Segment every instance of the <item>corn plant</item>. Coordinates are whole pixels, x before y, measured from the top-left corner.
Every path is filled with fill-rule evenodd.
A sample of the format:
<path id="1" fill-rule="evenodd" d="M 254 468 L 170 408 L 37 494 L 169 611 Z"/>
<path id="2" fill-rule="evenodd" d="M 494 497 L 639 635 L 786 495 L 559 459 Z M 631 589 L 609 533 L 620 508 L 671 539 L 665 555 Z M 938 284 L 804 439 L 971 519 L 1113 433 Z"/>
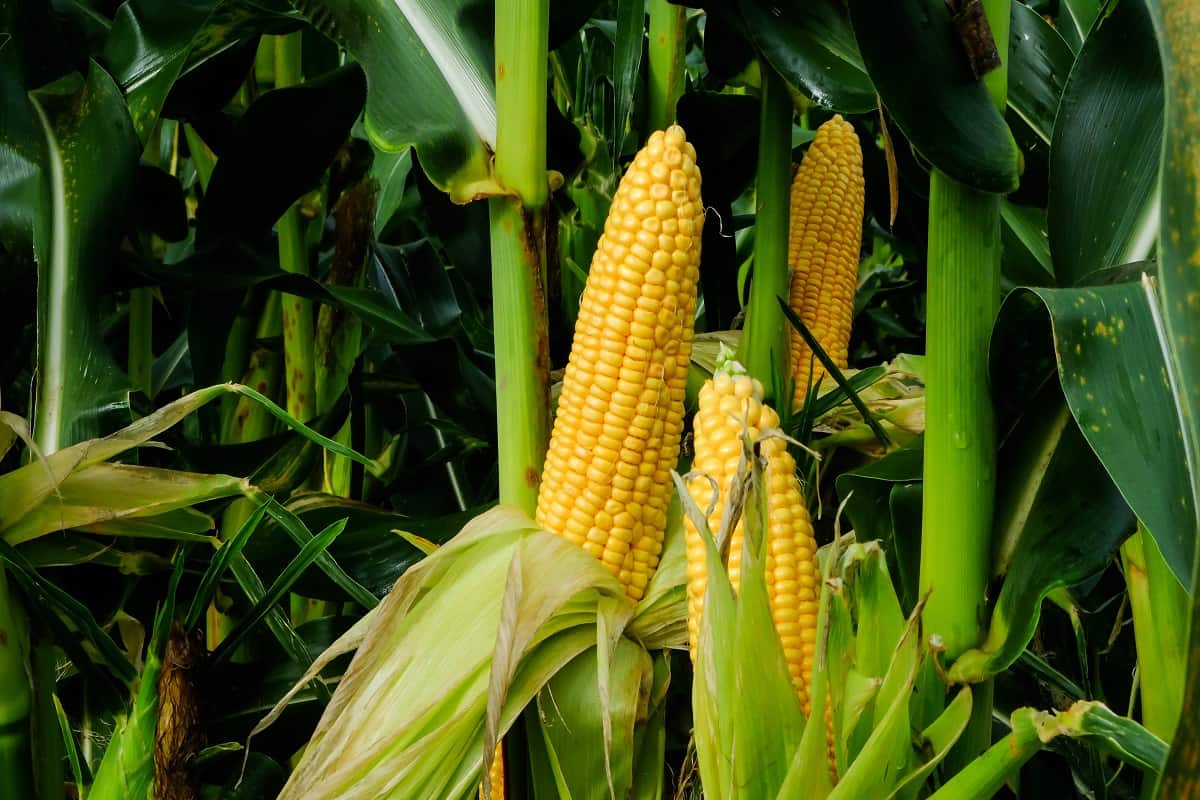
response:
<path id="1" fill-rule="evenodd" d="M 895 0 L 557 0 L 218 0 L 0 4 L 0 281 L 6 294 L 0 361 L 0 798 L 730 798 L 1198 797 L 1200 490 L 1194 267 L 1200 241 L 1195 68 L 1200 16 L 1195 0 Z"/>

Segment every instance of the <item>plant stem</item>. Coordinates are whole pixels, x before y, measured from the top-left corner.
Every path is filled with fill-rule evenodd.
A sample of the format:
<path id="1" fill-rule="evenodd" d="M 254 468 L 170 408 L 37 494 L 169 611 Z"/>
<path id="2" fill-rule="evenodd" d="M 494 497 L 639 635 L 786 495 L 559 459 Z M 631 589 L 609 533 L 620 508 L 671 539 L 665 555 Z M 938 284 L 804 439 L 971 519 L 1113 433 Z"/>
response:
<path id="1" fill-rule="evenodd" d="M 131 290 L 130 295 L 128 356 L 128 367 L 129 377 L 134 387 L 151 396 L 151 380 L 153 359 L 152 342 L 152 329 L 153 297 L 151 287 L 139 287 Z"/>
<path id="2" fill-rule="evenodd" d="M 498 462 L 500 502 L 517 506 L 532 516 L 535 512 L 542 464 L 549 436 L 549 350 L 547 309 L 545 292 L 547 203 L 549 191 L 546 167 L 546 128 L 549 0 L 497 0 L 495 7 L 495 44 L 497 123 L 495 170 L 498 183 L 516 195 L 489 199 L 492 274 Z M 503 747 L 499 742 L 492 762 L 503 766 Z M 504 800 L 504 787 L 491 787 L 492 797 Z"/>
<path id="3" fill-rule="evenodd" d="M 923 617 L 927 632 L 941 636 L 950 659 L 978 643 L 981 632 L 979 622 L 989 575 L 995 464 L 995 421 L 988 385 L 987 357 L 990 332 L 999 304 L 999 197 L 974 191 L 935 171 L 931 176 L 926 339 L 926 417 L 920 593 L 931 592 Z"/>
<path id="4" fill-rule="evenodd" d="M 675 121 L 676 104 L 684 89 L 685 73 L 686 8 L 663 0 L 649 0 L 649 89 L 648 94 L 649 126 L 652 131 L 664 129 Z"/>
<path id="5" fill-rule="evenodd" d="M 989 390 L 988 347 L 1000 297 L 1000 197 L 971 189 L 934 170 L 930 180 L 926 339 L 926 426 L 924 460 L 920 593 L 930 595 L 922 618 L 926 634 L 941 637 L 947 661 L 979 643 L 983 630 L 985 598 L 991 567 L 996 461 L 995 416 Z M 990 744 L 991 685 L 976 686 L 971 722 L 947 760 L 949 775 L 969 762 Z M 984 6 L 1003 65 L 983 78 L 992 100 L 1002 112 L 1005 106 L 1010 0 L 985 0 Z M 927 675 L 922 682 L 925 713 L 941 708 L 941 694 Z"/>
<path id="6" fill-rule="evenodd" d="M 316 415 L 316 400 L 314 358 L 314 328 L 312 300 L 285 293 L 282 297 L 282 323 L 284 339 L 286 402 L 288 413 L 302 421 L 308 421 Z M 303 219 L 297 205 L 293 204 L 280 219 L 277 226 L 280 265 L 283 271 L 305 275 L 309 274 L 308 255 Z M 281 88 L 300 84 L 303 80 L 301 57 L 302 32 L 276 38 L 275 57 L 275 86 Z"/>
<path id="7" fill-rule="evenodd" d="M 772 403 L 776 396 L 785 396 L 789 370 L 788 329 L 778 298 L 787 302 L 789 287 L 787 256 L 789 216 L 789 186 L 791 174 L 791 133 L 793 106 L 785 83 L 773 70 L 763 65 L 761 132 L 757 169 L 753 267 L 749 305 L 739 351 L 739 359 L 752 377 L 758 379 L 764 386 L 765 402 Z"/>
<path id="8" fill-rule="evenodd" d="M 1013 713 L 1013 729 L 1005 738 L 990 747 L 987 751 L 930 796 L 930 800 L 974 800 L 993 797 L 1001 788 L 1010 776 L 1014 775 L 1042 746 L 1035 712 L 1030 709 L 1020 709 Z"/>
<path id="9" fill-rule="evenodd" d="M 10 592 L 4 570 L 0 565 L 0 687 L 4 687 L 0 694 L 0 796 L 16 798 L 34 797 L 30 729 L 30 715 L 32 703 L 32 689 L 26 663 L 25 644 L 28 640 L 24 622 L 14 597 Z"/>
<path id="10" fill-rule="evenodd" d="M 549 374 L 548 329 L 545 290 L 545 238 L 548 185 L 546 170 L 546 90 L 547 80 L 548 0 L 500 0 L 496 5 L 497 140 L 495 170 L 499 184 L 514 192 L 515 197 L 494 197 L 489 201 L 494 312 L 500 500 L 533 514 L 548 435 L 548 396 Z"/>

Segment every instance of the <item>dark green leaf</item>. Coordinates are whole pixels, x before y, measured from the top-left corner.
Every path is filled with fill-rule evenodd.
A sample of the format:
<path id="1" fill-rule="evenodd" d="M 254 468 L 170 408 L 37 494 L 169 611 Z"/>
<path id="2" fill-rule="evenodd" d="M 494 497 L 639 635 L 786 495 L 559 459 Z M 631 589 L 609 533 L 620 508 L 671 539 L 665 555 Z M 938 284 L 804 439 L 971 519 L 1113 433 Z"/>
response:
<path id="1" fill-rule="evenodd" d="M 310 563 L 315 563 L 327 577 L 341 588 L 350 599 L 369 610 L 377 605 L 379 599 L 348 575 L 326 551 L 341 532 L 340 527 L 326 545 L 311 553 L 311 558 L 306 561 L 302 557 L 314 547 L 312 534 L 300 519 L 286 508 L 272 499 L 266 508 L 274 521 L 281 526 L 302 550 L 301 554 L 294 559 L 276 581 L 283 580 L 284 574 L 291 573 L 291 579 L 288 586 L 298 580 Z M 334 529 L 338 523 L 331 523 L 324 528 L 326 533 Z M 341 521 L 343 527 L 348 517 L 344 517 Z"/>
<path id="2" fill-rule="evenodd" d="M 1008 85 L 1008 108 L 1020 117 L 1046 145 L 1050 143 L 1061 96 L 1074 60 L 1074 55 L 1058 32 L 1036 12 L 1021 2 L 1013 2 L 1011 16 Z"/>
<path id="3" fill-rule="evenodd" d="M 953 666 L 951 676 L 973 680 L 1005 670 L 1021 655 L 1036 631 L 1042 600 L 1054 589 L 1071 586 L 1101 571 L 1135 527 L 1134 517 L 1060 398 L 1057 385 L 1052 384 L 1031 404 L 1031 410 L 1001 446 L 997 497 L 996 570 L 1006 575 L 981 649 L 967 653 Z"/>
<path id="4" fill-rule="evenodd" d="M 191 602 L 183 618 L 185 629 L 190 630 L 198 625 L 214 596 L 219 583 L 234 557 L 239 555 L 254 534 L 266 513 L 266 505 L 259 505 L 251 513 L 238 531 L 220 547 L 210 560 L 197 588 L 193 593 Z"/>
<path id="5" fill-rule="evenodd" d="M 801 5 L 771 3 L 766 0 L 738 0 L 743 22 L 752 40 L 772 67 L 789 82 L 822 106 L 845 113 L 862 113 L 876 108 L 875 89 L 868 76 L 844 5 L 838 0 L 812 0 Z"/>
<path id="6" fill-rule="evenodd" d="M 897 0 L 883 4 L 867 0 L 849 0 L 850 14 L 862 58 L 887 110 L 916 149 L 936 167 L 955 180 L 981 190 L 998 193 L 1011 191 L 1018 186 L 1018 149 L 1008 126 L 993 104 L 985 87 L 973 77 L 959 40 L 952 27 L 948 10 L 942 0 Z"/>
<path id="7" fill-rule="evenodd" d="M 292 560 L 245 616 L 240 619 L 235 627 L 212 654 L 213 662 L 220 663 L 231 655 L 254 627 L 268 615 L 287 594 L 289 590 L 299 577 L 328 547 L 345 529 L 347 520 L 343 519 L 328 526 L 315 537 L 310 537 Z"/>
<path id="8" fill-rule="evenodd" d="M 1137 282 L 1071 289 L 1026 289 L 1011 293 L 1002 306 L 992 344 L 992 375 L 1004 375 L 1013 355 L 1025 350 L 1022 361 L 1047 363 L 1047 343 L 1029 335 L 1050 320 L 1058 375 L 1068 404 L 1079 428 L 1131 508 L 1146 525 L 1175 574 L 1185 585 L 1190 577 L 1194 539 L 1193 510 L 1182 439 L 1161 350 L 1142 287 Z"/>
<path id="9" fill-rule="evenodd" d="M 352 64 L 306 84 L 268 92 L 254 102 L 239 121 L 218 160 L 197 215 L 200 242 L 222 235 L 240 235 L 252 239 L 269 229 L 295 200 L 315 185 L 343 144 L 362 109 L 367 87 L 361 67 Z"/>
<path id="10" fill-rule="evenodd" d="M 61 588 L 38 573 L 19 551 L 0 539 L 0 561 L 4 562 L 9 574 L 25 593 L 32 607 L 58 617 L 74 636 L 87 643 L 95 655 L 118 679 L 128 684 L 133 682 L 138 674 L 122 650 L 99 625 L 90 610 Z"/>
<path id="11" fill-rule="evenodd" d="M 437 544 L 447 542 L 464 524 L 482 510 L 478 508 L 441 518 L 419 519 L 385 511 L 360 503 L 330 496 L 308 494 L 288 503 L 288 509 L 311 528 L 324 527 L 339 519 L 349 518 L 348 530 L 334 542 L 328 553 L 352 579 L 377 596 L 385 595 L 405 571 L 424 555 L 395 531 L 405 531 Z M 246 555 L 262 574 L 273 581 L 286 565 L 287 554 L 295 550 L 284 532 L 272 521 L 247 546 Z M 346 594 L 317 570 L 309 570 L 295 583 L 295 590 L 305 596 L 330 600 L 343 600 Z"/>
<path id="12" fill-rule="evenodd" d="M 645 30 L 645 3 L 641 0 L 616 0 L 617 17 L 613 77 L 615 96 L 615 112 L 612 116 L 608 139 L 613 145 L 612 153 L 614 162 L 620 159 L 634 106 L 635 87 L 641 84 L 643 78 L 640 68 L 644 48 Z"/>
<path id="13" fill-rule="evenodd" d="M 839 498 L 846 503 L 846 513 L 860 542 L 882 540 L 888 564 L 904 612 L 909 613 L 917 601 L 920 559 L 921 481 L 923 473 L 922 442 L 918 441 L 911 446 L 894 452 L 879 461 L 838 476 L 836 483 Z"/>
<path id="14" fill-rule="evenodd" d="M 457 202 L 465 202 L 491 187 L 490 154 L 495 149 L 496 121 L 492 34 L 494 12 L 491 3 L 478 3 L 467 0 L 423 0 L 398 6 L 389 0 L 357 0 L 332 4 L 308 0 L 297 0 L 296 7 L 316 28 L 346 49 L 365 70 L 370 88 L 367 99 L 365 128 L 373 144 L 380 150 L 395 152 L 413 145 L 428 176 Z"/>
<path id="15" fill-rule="evenodd" d="M 112 401 L 125 384 L 101 340 L 96 299 L 106 264 L 115 255 L 120 234 L 120 223 L 136 166 L 136 140 L 123 98 L 114 82 L 100 66 L 92 62 L 85 80 L 74 74 L 31 95 L 41 118 L 48 160 L 44 178 L 47 182 L 49 204 L 43 208 L 35 225 L 39 272 L 39 328 L 38 379 L 34 436 L 44 451 L 51 452 L 101 433 L 95 409 L 106 401 Z"/>
<path id="16" fill-rule="evenodd" d="M 1152 251 L 1158 232 L 1158 176 L 1163 126 L 1163 88 L 1161 66 L 1153 44 L 1153 28 L 1143 0 L 1130 0 L 1118 4 L 1112 15 L 1102 20 L 1081 50 L 1066 85 L 1055 125 L 1050 157 L 1050 189 L 1048 211 L 1050 247 L 1060 285 L 1072 285 L 1094 270 L 1145 258 Z"/>

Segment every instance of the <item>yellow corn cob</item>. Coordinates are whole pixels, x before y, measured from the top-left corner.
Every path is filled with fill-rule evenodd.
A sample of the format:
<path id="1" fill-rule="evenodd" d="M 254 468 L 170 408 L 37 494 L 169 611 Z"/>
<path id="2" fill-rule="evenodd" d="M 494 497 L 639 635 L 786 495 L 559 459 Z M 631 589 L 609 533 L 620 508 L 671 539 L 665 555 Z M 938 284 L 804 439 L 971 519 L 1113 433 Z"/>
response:
<path id="1" fill-rule="evenodd" d="M 693 333 L 703 211 L 694 149 L 678 125 L 652 135 L 619 184 L 587 278 L 539 492 L 536 522 L 587 549 L 617 576 L 631 598 L 640 599 L 659 561 L 671 488 L 670 471 L 677 461 L 683 424 L 683 404 Z"/>
<path id="2" fill-rule="evenodd" d="M 791 189 L 788 261 L 791 274 L 790 305 L 838 367 L 846 367 L 860 250 L 864 207 L 864 184 L 861 146 L 852 126 L 838 114 L 820 126 L 794 177 Z M 810 382 L 814 385 L 826 373 L 798 333 L 791 330 L 791 358 L 797 405 L 804 402 Z"/>
<path id="3" fill-rule="evenodd" d="M 814 655 L 819 593 L 816 545 L 806 504 L 795 471 L 795 464 L 783 439 L 774 436 L 761 442 L 760 451 L 766 462 L 764 478 L 767 492 L 766 580 L 772 617 L 784 649 L 790 675 L 807 716 L 811 709 L 809 692 Z M 694 470 L 715 480 L 720 490 L 708 522 L 714 534 L 719 530 L 730 485 L 738 470 L 743 434 L 756 441 L 762 432 L 780 426 L 777 412 L 762 403 L 763 385 L 746 375 L 720 369 L 700 390 L 699 407 L 694 420 Z M 694 660 L 707 577 L 704 542 L 694 525 L 686 521 L 690 650 Z M 731 534 L 728 559 L 728 575 L 735 591 L 739 589 L 743 523 L 739 520 Z M 704 476 L 690 479 L 688 489 L 702 510 L 714 499 L 712 483 Z"/>

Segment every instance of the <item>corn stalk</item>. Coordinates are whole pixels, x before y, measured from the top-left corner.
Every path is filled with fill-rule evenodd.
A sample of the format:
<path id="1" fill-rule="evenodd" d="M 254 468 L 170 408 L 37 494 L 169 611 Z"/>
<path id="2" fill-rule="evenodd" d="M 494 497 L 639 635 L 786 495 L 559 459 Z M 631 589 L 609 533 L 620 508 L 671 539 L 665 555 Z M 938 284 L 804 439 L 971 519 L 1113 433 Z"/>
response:
<path id="1" fill-rule="evenodd" d="M 311 300 L 286 293 L 282 297 L 282 326 L 283 330 L 288 413 L 302 421 L 311 420 L 316 412 L 316 397 L 313 348 L 314 338 L 313 310 Z M 309 272 L 304 222 L 297 204 L 293 204 L 280 219 L 277 226 L 280 264 L 284 271 L 305 275 Z M 275 86 L 280 88 L 297 85 L 303 81 L 301 58 L 302 32 L 298 32 L 276 38 L 275 55 Z"/>
<path id="2" fill-rule="evenodd" d="M 686 79 L 684 56 L 686 41 L 687 10 L 684 6 L 672 4 L 666 0 L 649 0 L 649 75 L 648 94 L 649 130 L 663 130 L 674 122 L 676 103 L 683 92 Z"/>
<path id="3" fill-rule="evenodd" d="M 920 593 L 930 593 L 923 620 L 927 633 L 940 637 L 947 658 L 952 659 L 979 642 L 981 614 L 990 573 L 996 462 L 995 416 L 989 391 L 988 346 L 1000 299 L 1000 197 L 961 185 L 935 169 L 930 178 L 926 354 L 926 426 L 924 460 Z M 1003 112 L 1007 95 L 1006 68 L 1010 0 L 985 0 L 984 7 L 1003 64 L 983 78 L 994 103 Z M 951 767 L 983 750 L 990 739 L 990 682 L 977 686 L 971 725 L 951 759 Z M 927 671 L 922 685 L 929 711 L 940 707 L 943 697 L 937 678 Z"/>
<path id="4" fill-rule="evenodd" d="M 791 134 L 793 106 L 787 85 L 779 75 L 764 64 L 762 89 L 761 133 L 756 183 L 756 205 L 753 274 L 744 332 L 741 339 L 738 360 L 745 365 L 750 375 L 764 384 L 764 402 L 772 404 L 785 395 L 789 369 L 788 326 L 779 303 L 788 301 L 789 287 L 787 255 L 789 215 L 789 186 L 791 174 Z"/>
<path id="5" fill-rule="evenodd" d="M 499 0 L 496 4 L 496 99 L 497 129 L 495 170 L 498 183 L 512 194 L 489 199 L 495 357 L 498 461 L 500 502 L 516 506 L 531 516 L 535 513 L 542 464 L 549 436 L 549 351 L 547 305 L 545 292 L 547 203 L 549 191 L 546 167 L 546 90 L 548 70 L 549 0 Z M 482 789 L 487 796 L 505 798 L 505 786 L 492 786 L 492 777 L 504 763 L 504 749 L 498 743 L 491 770 L 485 768 Z"/>

